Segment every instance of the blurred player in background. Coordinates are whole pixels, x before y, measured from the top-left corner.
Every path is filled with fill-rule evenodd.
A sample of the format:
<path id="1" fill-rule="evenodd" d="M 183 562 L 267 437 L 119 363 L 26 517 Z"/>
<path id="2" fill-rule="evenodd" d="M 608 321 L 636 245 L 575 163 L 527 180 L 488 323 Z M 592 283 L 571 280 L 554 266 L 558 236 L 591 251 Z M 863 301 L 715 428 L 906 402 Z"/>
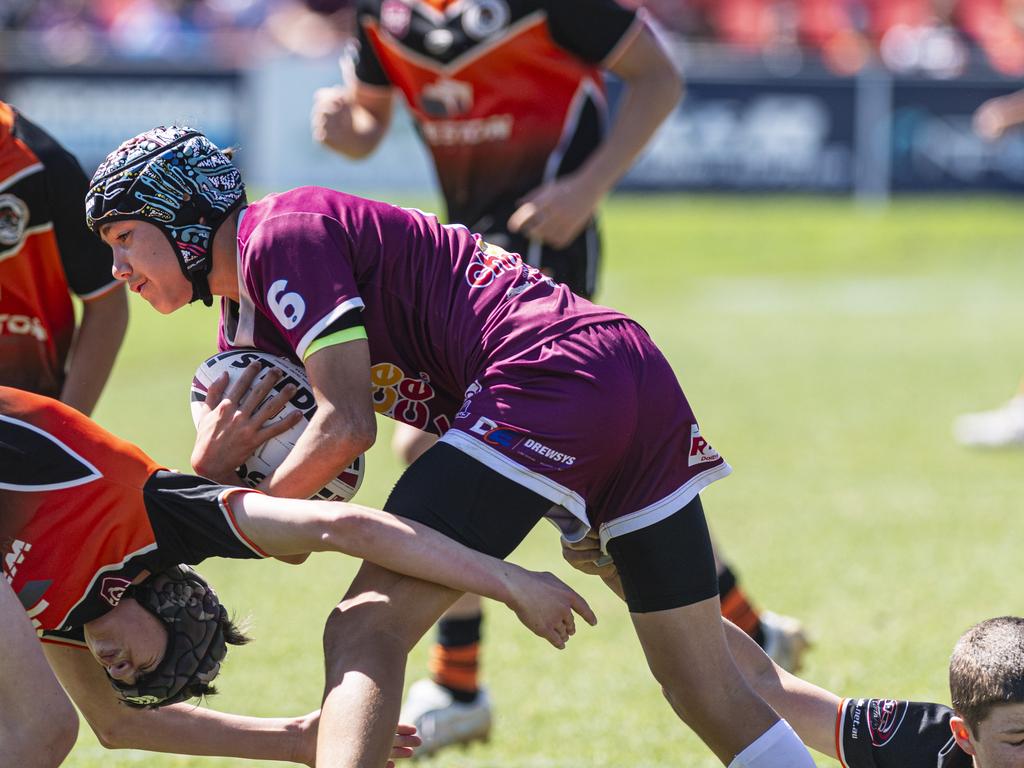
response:
<path id="1" fill-rule="evenodd" d="M 110 250 L 94 238 L 82 222 L 81 207 L 88 180 L 75 159 L 55 140 L 9 105 L 0 101 L 0 383 L 57 398 L 87 414 L 92 411 L 109 376 L 128 324 L 128 310 L 125 289 L 111 274 Z M 76 326 L 71 292 L 82 300 L 81 322 Z"/>
<path id="2" fill-rule="evenodd" d="M 844 768 L 1020 768 L 1024 765 L 1024 617 L 1001 617 L 980 622 L 962 635 L 955 646 L 948 669 L 952 708 L 940 704 L 887 699 L 846 699 L 795 676 L 778 666 L 741 630 L 726 620 L 725 629 L 731 654 L 749 685 L 790 723 L 807 746 L 838 760 Z M 602 554 L 599 542 L 593 535 L 576 542 L 563 542 L 563 555 L 570 564 L 586 573 L 600 576 L 619 597 L 625 596 L 615 565 L 598 561 Z"/>
<path id="3" fill-rule="evenodd" d="M 1017 394 L 1001 407 L 992 410 L 961 415 L 954 423 L 954 434 L 958 442 L 966 446 L 995 448 L 1002 447 L 1024 446 L 1024 380 L 1022 380 Z M 973 124 L 975 132 L 986 141 L 996 141 L 1008 131 L 1024 123 L 1024 91 L 1019 91 L 985 101 L 974 113 Z"/>
<path id="4" fill-rule="evenodd" d="M 166 752 L 314 762 L 317 715 L 289 719 L 242 717 L 178 704 L 210 693 L 229 646 L 247 643 L 210 586 L 188 566 L 212 557 L 251 559 L 329 551 L 371 556 L 427 579 L 436 577 L 457 588 L 473 588 L 507 602 L 527 626 L 556 645 L 564 644 L 563 626 L 572 606 L 593 619 L 584 601 L 550 574 L 535 574 L 475 552 L 432 530 L 374 510 L 343 503 L 282 499 L 163 469 L 137 447 L 105 431 L 87 417 L 58 401 L 12 388 L 0 387 L 0 626 L 0 704 L 0 728 L 6 766 L 56 765 L 74 742 L 75 719 L 42 657 L 25 612 L 41 635 L 47 660 L 104 745 Z M 296 390 L 291 384 L 275 394 L 276 373 L 249 391 L 259 367 L 253 366 L 229 388 L 223 380 L 210 387 L 208 405 L 229 402 L 264 417 L 278 413 Z M 418 743 L 411 727 L 398 727 L 390 757 L 406 757 Z M 23 741 L 37 737 L 33 755 L 21 760 Z M 288 426 L 288 420 L 261 429 L 268 439 Z"/>
<path id="5" fill-rule="evenodd" d="M 357 6 L 358 50 L 343 60 L 344 84 L 316 92 L 312 117 L 314 139 L 349 157 L 363 158 L 375 150 L 390 126 L 395 88 L 401 92 L 433 157 L 450 221 L 463 224 L 490 243 L 510 251 L 587 299 L 594 295 L 600 255 L 596 210 L 679 100 L 682 87 L 677 71 L 643 19 L 612 0 L 478 0 L 474 2 L 363 0 Z M 482 612 L 479 597 L 466 595 L 442 617 L 430 660 L 431 679 L 413 683 L 402 717 L 418 726 L 425 740 L 422 753 L 487 736 L 493 719 L 488 694 L 478 683 Z M 807 642 L 797 621 L 752 608 L 727 563 L 718 562 L 724 613 L 758 639 L 784 667 L 797 668 Z M 393 444 L 400 458 L 409 465 L 436 439 L 399 422 Z M 609 131 L 603 72 L 614 74 L 625 85 L 616 118 Z"/>

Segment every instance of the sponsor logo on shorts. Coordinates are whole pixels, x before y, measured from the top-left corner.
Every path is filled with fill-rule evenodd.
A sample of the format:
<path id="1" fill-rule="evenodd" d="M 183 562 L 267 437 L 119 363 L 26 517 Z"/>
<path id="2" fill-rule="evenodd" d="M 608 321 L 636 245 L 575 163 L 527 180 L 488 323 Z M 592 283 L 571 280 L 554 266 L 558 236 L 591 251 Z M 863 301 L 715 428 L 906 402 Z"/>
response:
<path id="1" fill-rule="evenodd" d="M 456 419 L 465 419 L 469 417 L 470 413 L 470 408 L 473 396 L 483 390 L 477 380 L 470 384 L 465 393 L 463 403 L 456 415 Z"/>
<path id="2" fill-rule="evenodd" d="M 481 416 L 469 431 L 482 437 L 485 443 L 510 450 L 515 449 L 515 453 L 533 458 L 540 457 L 548 461 L 565 466 L 571 466 L 575 463 L 576 457 L 556 450 L 532 438 L 527 437 L 523 432 L 500 426 L 491 419 Z"/>
<path id="3" fill-rule="evenodd" d="M 100 597 L 109 604 L 116 607 L 122 598 L 126 589 L 131 585 L 131 581 L 123 578 L 112 576 L 107 576 L 102 579 L 100 590 Z"/>
<path id="4" fill-rule="evenodd" d="M 867 725 L 873 746 L 878 747 L 883 747 L 894 737 L 903 721 L 908 709 L 908 702 L 888 699 L 873 699 L 868 703 Z"/>
<path id="5" fill-rule="evenodd" d="M 720 454 L 701 436 L 699 426 L 695 423 L 691 428 L 691 434 L 690 447 L 688 461 L 688 466 L 694 466 L 700 464 L 715 462 L 720 460 Z"/>

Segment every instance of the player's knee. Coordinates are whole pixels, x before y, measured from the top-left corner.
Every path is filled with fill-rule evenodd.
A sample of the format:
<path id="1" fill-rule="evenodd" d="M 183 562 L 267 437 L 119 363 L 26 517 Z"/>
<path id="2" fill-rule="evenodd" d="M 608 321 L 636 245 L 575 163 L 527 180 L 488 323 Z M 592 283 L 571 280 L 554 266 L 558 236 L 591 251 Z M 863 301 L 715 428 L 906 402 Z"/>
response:
<path id="1" fill-rule="evenodd" d="M 404 647 L 406 652 L 412 647 L 405 639 L 400 622 L 393 621 L 387 598 L 375 592 L 367 592 L 346 598 L 332 610 L 325 625 L 323 640 L 324 653 L 327 659 L 347 659 L 362 653 L 400 653 Z"/>
<path id="2" fill-rule="evenodd" d="M 38 724 L 44 728 L 32 729 L 21 729 L 10 742 L 4 739 L 5 745 L 10 744 L 5 750 L 4 764 L 23 766 L 27 768 L 54 768 L 60 765 L 72 750 L 78 735 L 78 718 L 69 702 L 66 708 L 62 707 L 54 712 L 47 712 L 46 718 Z"/>

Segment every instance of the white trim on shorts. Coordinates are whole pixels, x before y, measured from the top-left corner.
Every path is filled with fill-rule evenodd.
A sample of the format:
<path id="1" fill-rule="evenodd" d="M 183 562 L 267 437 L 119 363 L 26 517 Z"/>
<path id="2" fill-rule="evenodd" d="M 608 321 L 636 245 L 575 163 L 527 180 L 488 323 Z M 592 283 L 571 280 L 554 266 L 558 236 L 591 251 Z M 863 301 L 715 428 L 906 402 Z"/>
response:
<path id="1" fill-rule="evenodd" d="M 694 476 L 685 484 L 664 498 L 644 508 L 604 523 L 599 528 L 601 550 L 607 552 L 607 544 L 610 539 L 630 533 L 655 524 L 667 518 L 687 505 L 708 485 L 729 475 L 733 468 L 723 460 L 723 463 Z"/>
<path id="2" fill-rule="evenodd" d="M 578 493 L 554 481 L 548 477 L 528 469 L 494 448 L 473 437 L 461 430 L 452 428 L 440 438 L 440 442 L 445 443 L 471 456 L 499 474 L 531 490 L 554 504 L 565 508 L 588 528 L 590 524 L 586 514 L 586 502 Z"/>

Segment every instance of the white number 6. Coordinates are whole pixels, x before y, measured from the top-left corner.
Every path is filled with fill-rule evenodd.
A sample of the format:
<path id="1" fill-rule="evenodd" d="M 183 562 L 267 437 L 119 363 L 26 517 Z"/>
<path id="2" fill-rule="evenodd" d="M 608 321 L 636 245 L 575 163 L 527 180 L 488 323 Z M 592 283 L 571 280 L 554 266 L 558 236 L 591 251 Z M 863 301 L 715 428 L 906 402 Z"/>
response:
<path id="1" fill-rule="evenodd" d="M 283 279 L 274 282 L 267 293 L 268 307 L 274 315 L 286 329 L 292 329 L 300 322 L 305 312 L 305 303 L 302 297 L 296 292 L 283 293 L 287 287 L 287 281 Z"/>

